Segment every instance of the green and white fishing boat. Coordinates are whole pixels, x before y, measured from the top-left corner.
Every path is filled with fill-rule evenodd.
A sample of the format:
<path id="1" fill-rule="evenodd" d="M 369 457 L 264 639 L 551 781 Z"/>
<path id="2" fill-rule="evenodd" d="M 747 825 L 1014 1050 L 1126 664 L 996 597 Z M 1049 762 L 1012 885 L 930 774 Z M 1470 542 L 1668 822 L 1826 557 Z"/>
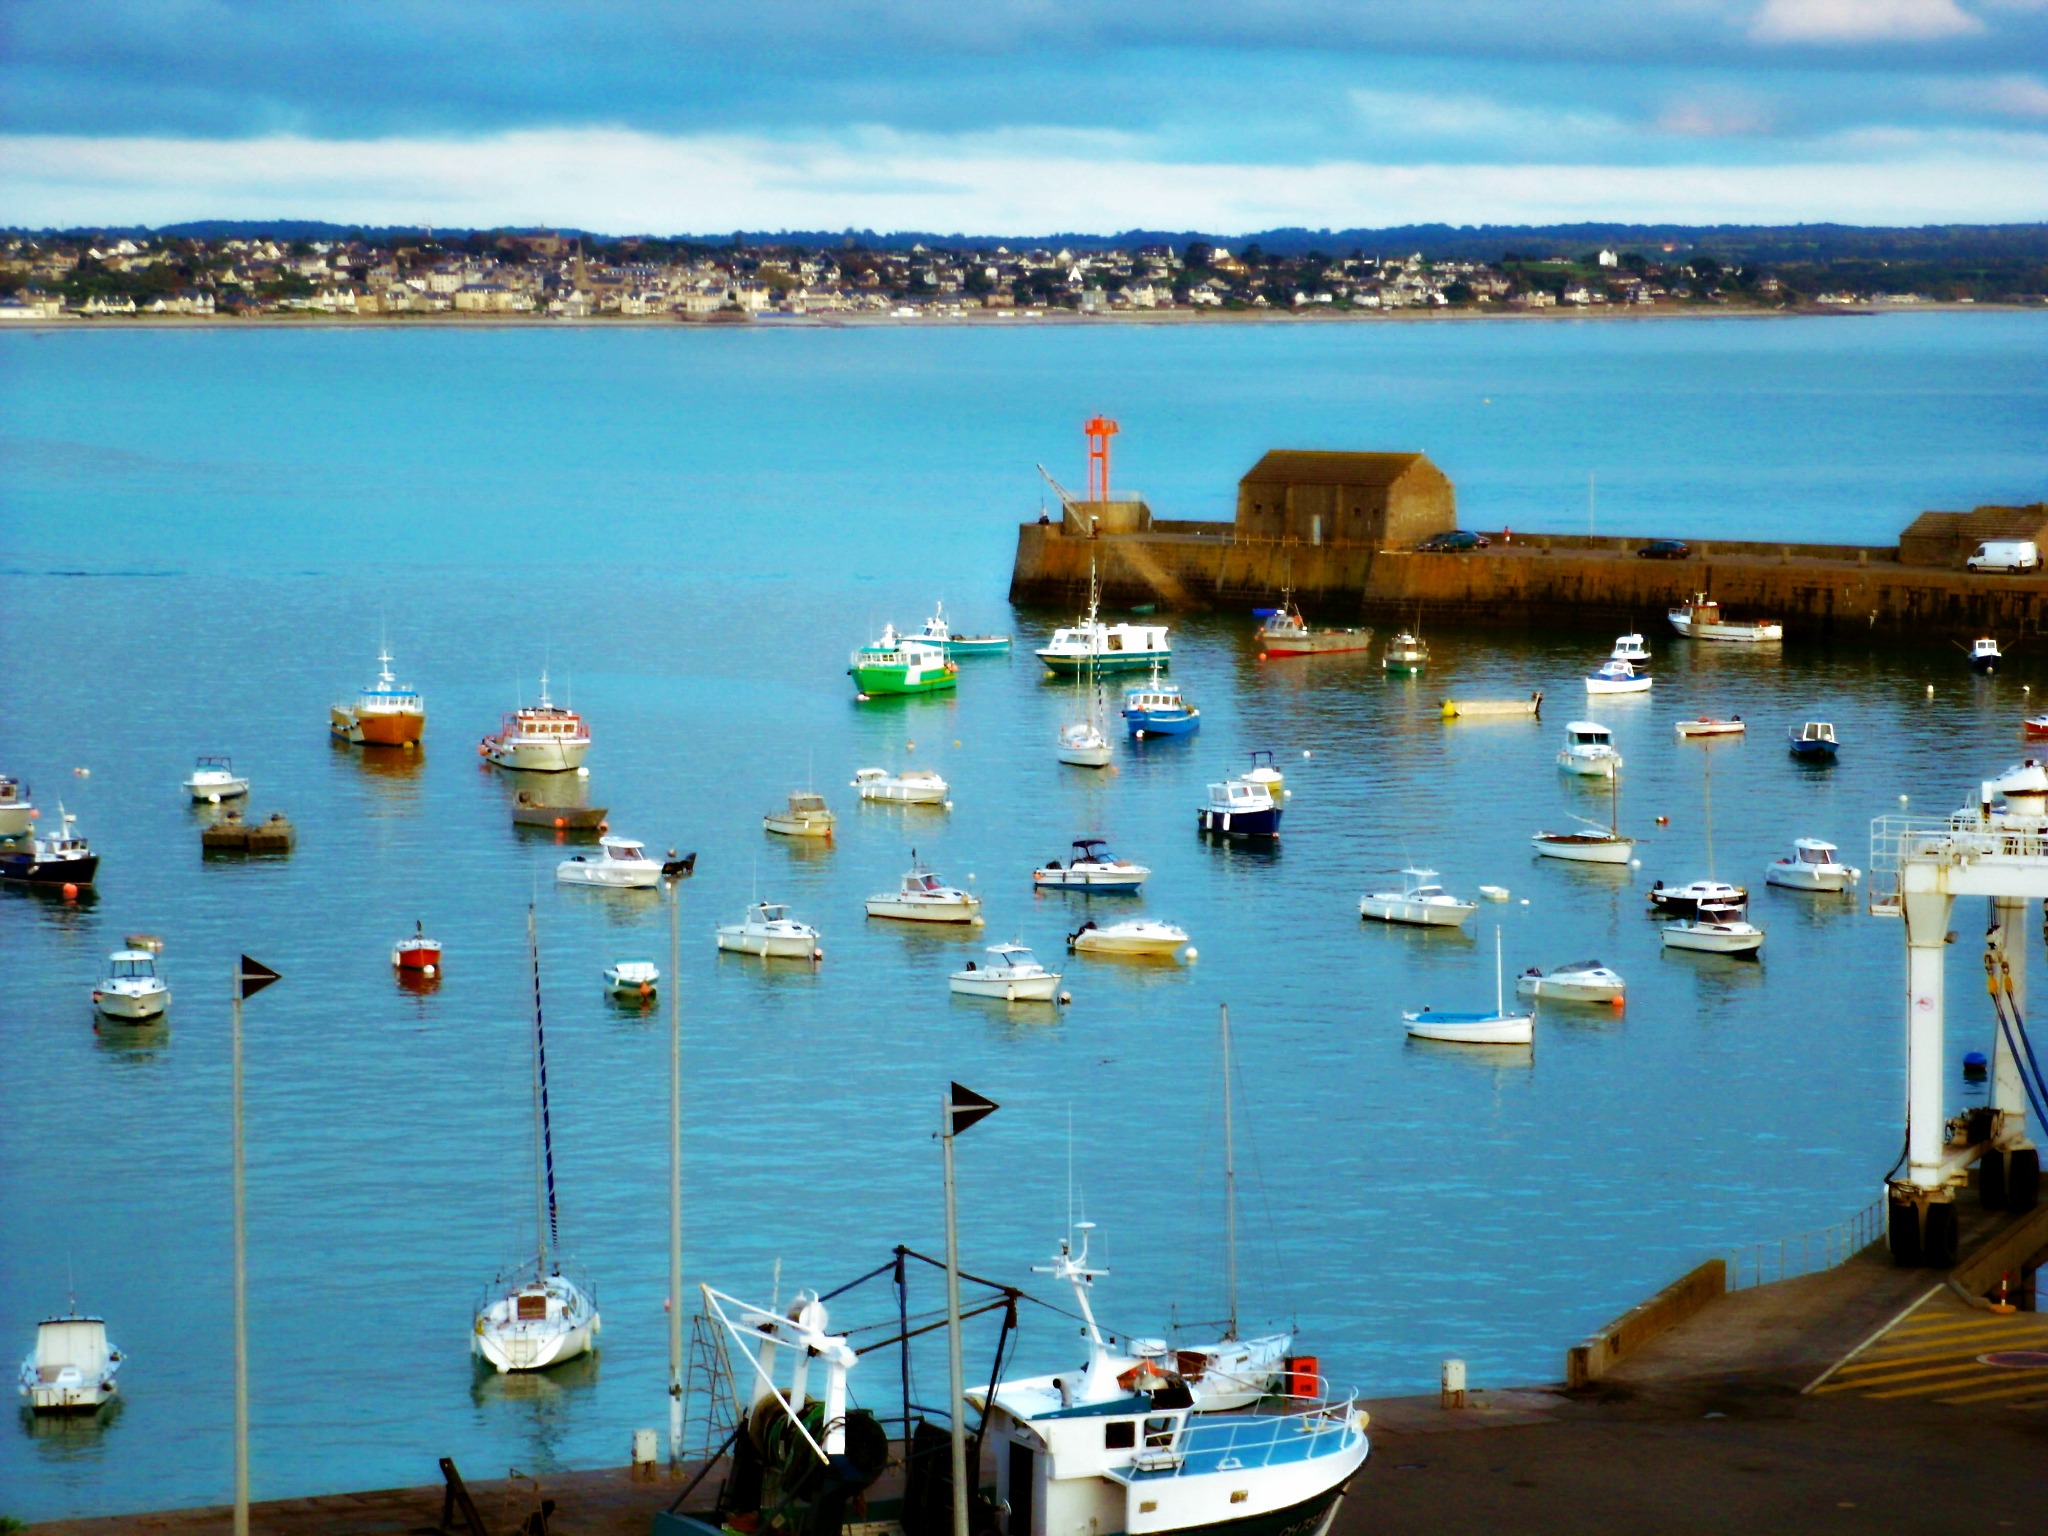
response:
<path id="1" fill-rule="evenodd" d="M 954 688 L 957 682 L 958 666 L 938 647 L 921 640 L 899 637 L 893 625 L 887 625 L 881 637 L 853 653 L 848 670 L 861 696 L 916 694 Z"/>

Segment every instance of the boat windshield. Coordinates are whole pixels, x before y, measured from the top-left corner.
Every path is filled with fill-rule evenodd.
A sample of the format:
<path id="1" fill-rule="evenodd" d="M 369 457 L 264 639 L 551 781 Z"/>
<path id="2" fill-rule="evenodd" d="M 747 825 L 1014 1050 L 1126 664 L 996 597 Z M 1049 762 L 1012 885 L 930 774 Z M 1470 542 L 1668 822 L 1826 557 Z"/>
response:
<path id="1" fill-rule="evenodd" d="M 610 857 L 623 861 L 636 861 L 644 859 L 644 846 L 635 842 L 620 841 L 607 843 L 607 851 Z"/>
<path id="2" fill-rule="evenodd" d="M 1034 968 L 1038 965 L 1034 953 L 1028 948 L 1017 947 L 1004 951 L 998 952 L 994 964 L 1015 969 Z"/>
<path id="3" fill-rule="evenodd" d="M 152 960 L 125 958 L 113 961 L 113 979 L 153 979 L 155 974 Z"/>
<path id="4" fill-rule="evenodd" d="M 1801 845 L 1798 851 L 1801 861 L 1816 864 L 1829 864 L 1833 862 L 1834 847 L 1824 844 Z"/>
<path id="5" fill-rule="evenodd" d="M 760 904 L 756 909 L 759 919 L 765 923 L 786 922 L 789 910 L 786 904 Z"/>

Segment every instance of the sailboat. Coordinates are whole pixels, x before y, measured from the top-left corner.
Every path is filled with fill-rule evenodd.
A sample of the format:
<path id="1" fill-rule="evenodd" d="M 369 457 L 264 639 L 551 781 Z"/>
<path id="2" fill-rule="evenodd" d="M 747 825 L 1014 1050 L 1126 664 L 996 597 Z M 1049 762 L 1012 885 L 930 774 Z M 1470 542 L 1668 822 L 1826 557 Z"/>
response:
<path id="1" fill-rule="evenodd" d="M 1588 818 L 1573 816 L 1591 830 L 1572 832 L 1538 831 L 1532 838 L 1532 845 L 1538 855 L 1575 861 L 1625 865 L 1631 861 L 1635 845 L 1634 841 L 1618 833 L 1618 799 L 1620 775 L 1616 773 L 1609 778 L 1611 811 L 1609 828 L 1603 829 Z"/>
<path id="2" fill-rule="evenodd" d="M 1714 865 L 1711 788 L 1711 750 L 1707 750 L 1703 767 L 1703 804 L 1707 878 L 1678 886 L 1665 886 L 1661 880 L 1654 883 L 1648 894 L 1648 900 L 1658 916 L 1693 917 L 1705 906 L 1742 908 L 1746 906 L 1748 893 L 1746 888 L 1717 881 L 1713 874 Z"/>
<path id="3" fill-rule="evenodd" d="M 558 1220 L 537 939 L 533 909 L 528 907 L 528 933 L 533 982 L 535 1183 L 536 1205 L 535 1253 L 532 1259 L 498 1275 L 487 1288 L 474 1314 L 472 1353 L 500 1373 L 546 1369 L 592 1351 L 601 1325 L 593 1290 L 564 1273 L 560 1262 Z"/>
<path id="4" fill-rule="evenodd" d="M 1711 752 L 1705 762 L 1704 785 L 1708 879 L 1679 889 L 1681 896 L 1658 903 L 1661 888 L 1653 889 L 1650 899 L 1666 912 L 1676 909 L 1681 898 L 1691 901 L 1685 916 L 1664 926 L 1660 936 L 1664 948 L 1747 956 L 1754 956 L 1764 943 L 1764 931 L 1746 919 L 1746 891 L 1723 885 L 1713 879 L 1711 800 Z"/>
<path id="5" fill-rule="evenodd" d="M 1419 1010 L 1402 1015 L 1410 1037 L 1450 1043 L 1482 1045 L 1528 1045 L 1533 1043 L 1533 1014 L 1523 1010 L 1510 1015 L 1504 1008 L 1504 982 L 1500 928 L 1496 925 L 1496 1007 L 1492 1012 Z"/>
<path id="6" fill-rule="evenodd" d="M 1086 718 L 1065 722 L 1060 729 L 1057 753 L 1058 761 L 1069 765 L 1096 768 L 1108 767 L 1113 757 L 1110 739 L 1105 728 L 1105 715 L 1096 656 L 1092 650 L 1084 662 L 1088 703 Z M 1087 622 L 1092 630 L 1096 622 L 1099 590 L 1094 568 L 1091 563 L 1090 605 Z"/>

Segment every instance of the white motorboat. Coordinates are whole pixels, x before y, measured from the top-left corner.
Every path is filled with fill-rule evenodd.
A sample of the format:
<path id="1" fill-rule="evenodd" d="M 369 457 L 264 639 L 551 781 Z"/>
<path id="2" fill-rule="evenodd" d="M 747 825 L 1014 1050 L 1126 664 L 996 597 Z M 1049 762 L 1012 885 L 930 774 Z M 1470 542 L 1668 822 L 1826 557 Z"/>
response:
<path id="1" fill-rule="evenodd" d="M 76 1315 L 75 1304 L 65 1316 L 47 1318 L 39 1322 L 34 1349 L 23 1361 L 18 1375 L 19 1389 L 34 1414 L 93 1414 L 117 1395 L 116 1378 L 124 1356 L 109 1339 L 103 1318 Z"/>
<path id="2" fill-rule="evenodd" d="M 1097 894 L 1135 894 L 1151 872 L 1149 868 L 1114 856 L 1103 840 L 1094 838 L 1074 839 L 1075 856 L 1064 866 L 1056 859 L 1032 871 L 1033 886 L 1043 889 L 1079 890 Z"/>
<path id="3" fill-rule="evenodd" d="M 716 943 L 719 950 L 770 958 L 814 959 L 822 957 L 819 930 L 790 918 L 788 905 L 780 903 L 754 903 L 739 923 L 716 928 Z"/>
<path id="4" fill-rule="evenodd" d="M 1666 617 L 1680 635 L 1693 639 L 1747 643 L 1777 642 L 1783 639 L 1782 623 L 1774 621 L 1734 621 L 1724 616 L 1718 603 L 1698 594 L 1679 607 L 1669 610 Z"/>
<path id="5" fill-rule="evenodd" d="M 989 961 L 981 964 L 968 960 L 964 969 L 950 973 L 949 986 L 953 993 L 967 996 L 998 999 L 1008 1002 L 1030 1001 L 1052 1002 L 1057 1000 L 1062 973 L 1049 970 L 1040 963 L 1031 949 L 1020 944 L 1000 944 L 988 947 Z"/>
<path id="6" fill-rule="evenodd" d="M 664 862 L 648 857 L 641 841 L 610 835 L 600 837 L 598 855 L 577 854 L 557 865 L 557 878 L 560 882 L 618 889 L 654 888 L 659 884 L 664 868 Z"/>
<path id="7" fill-rule="evenodd" d="M 1610 825 L 1604 829 L 1586 817 L 1573 816 L 1583 824 L 1584 830 L 1573 832 L 1538 831 L 1532 838 L 1533 849 L 1542 856 L 1580 862 L 1625 865 L 1632 860 L 1635 842 L 1618 832 L 1618 810 L 1620 774 L 1609 778 L 1611 802 Z"/>
<path id="8" fill-rule="evenodd" d="M 486 1288 L 474 1312 L 470 1343 L 473 1355 L 500 1373 L 548 1369 L 592 1351 L 602 1324 L 592 1288 L 565 1273 L 560 1257 L 559 1224 L 546 1051 L 542 1017 L 539 954 L 532 907 L 528 914 L 529 944 L 533 984 L 533 1102 L 536 1196 L 534 1257 L 499 1273 Z"/>
<path id="9" fill-rule="evenodd" d="M 1752 955 L 1761 949 L 1765 931 L 1743 918 L 1743 908 L 1734 905 L 1708 903 L 1700 906 L 1694 916 L 1666 924 L 1661 931 L 1662 943 L 1668 948 L 1736 955 Z"/>
<path id="10" fill-rule="evenodd" d="M 1837 845 L 1823 840 L 1803 837 L 1796 840 L 1791 856 L 1774 861 L 1766 867 L 1766 883 L 1792 889 L 1816 892 L 1839 893 L 1860 881 L 1861 870 L 1839 862 Z"/>
<path id="11" fill-rule="evenodd" d="M 552 705 L 547 672 L 540 676 L 540 698 L 536 707 L 521 706 L 503 717 L 498 731 L 479 742 L 478 753 L 488 764 L 505 769 L 539 772 L 569 772 L 581 767 L 591 746 L 591 734 L 586 722 L 573 710 Z"/>
<path id="12" fill-rule="evenodd" d="M 28 788 L 10 776 L 0 775 L 0 842 L 26 836 L 32 829 L 37 816 Z"/>
<path id="13" fill-rule="evenodd" d="M 1518 978 L 1517 991 L 1520 997 L 1551 1001 L 1583 1003 L 1622 1003 L 1625 998 L 1625 982 L 1617 972 L 1596 959 L 1576 962 L 1558 967 L 1547 973 L 1533 967 Z"/>
<path id="14" fill-rule="evenodd" d="M 764 817 L 764 828 L 769 832 L 792 837 L 829 839 L 834 836 L 836 820 L 822 796 L 810 791 L 790 792 L 786 809 L 768 812 Z"/>
<path id="15" fill-rule="evenodd" d="M 1496 928 L 1496 1008 L 1491 1011 L 1439 1011 L 1427 1007 L 1402 1014 L 1409 1037 L 1446 1043 L 1474 1045 L 1530 1045 L 1533 1041 L 1533 1015 L 1524 1011 L 1510 1012 L 1505 1009 L 1500 930 Z"/>
<path id="16" fill-rule="evenodd" d="M 1585 687 L 1588 694 L 1603 695 L 1646 693 L 1650 691 L 1654 680 L 1650 674 L 1638 670 L 1632 662 L 1611 657 L 1585 678 Z"/>
<path id="17" fill-rule="evenodd" d="M 1464 901 L 1448 893 L 1434 881 L 1438 871 L 1412 866 L 1402 870 L 1403 888 L 1397 892 L 1376 892 L 1362 896 L 1359 907 L 1361 918 L 1413 925 L 1459 927 L 1477 908 L 1477 903 Z"/>
<path id="18" fill-rule="evenodd" d="M 1559 769 L 1581 776 L 1611 778 L 1623 767 L 1623 759 L 1614 746 L 1610 728 L 1588 721 L 1574 721 L 1567 724 L 1565 745 L 1556 756 Z"/>
<path id="19" fill-rule="evenodd" d="M 1693 739 L 1745 734 L 1746 726 L 1740 715 L 1725 718 L 1702 716 L 1674 722 L 1674 733 L 1682 739 Z"/>
<path id="20" fill-rule="evenodd" d="M 852 783 L 863 800 L 891 803 L 950 805 L 948 784 L 935 770 L 912 768 L 893 774 L 882 768 L 859 768 Z"/>
<path id="21" fill-rule="evenodd" d="M 1973 670 L 1983 673 L 1993 673 L 2003 658 L 1999 643 L 1993 636 L 1978 637 L 1968 651 L 1969 662 Z"/>
<path id="22" fill-rule="evenodd" d="M 247 795 L 250 788 L 248 778 L 235 774 L 230 757 L 217 755 L 203 755 L 197 758 L 195 769 L 182 784 L 193 802 L 214 803 Z"/>
<path id="23" fill-rule="evenodd" d="M 1610 654 L 1610 659 L 1636 664 L 1647 663 L 1652 657 L 1643 635 L 1639 633 L 1629 633 L 1618 637 Z"/>
<path id="24" fill-rule="evenodd" d="M 622 996 L 646 998 L 653 995 L 659 987 L 660 975 L 658 967 L 651 961 L 621 960 L 605 968 L 603 972 L 607 989 L 611 992 Z"/>
<path id="25" fill-rule="evenodd" d="M 1068 937 L 1068 947 L 1072 952 L 1124 956 L 1175 957 L 1190 938 L 1186 930 L 1152 919 L 1128 919 L 1103 926 L 1090 919 Z"/>
<path id="26" fill-rule="evenodd" d="M 161 1017 L 172 999 L 167 985 L 157 974 L 154 954 L 147 950 L 131 948 L 113 952 L 109 957 L 107 975 L 93 988 L 92 999 L 96 1010 L 106 1018 L 127 1022 L 147 1022 Z"/>
<path id="27" fill-rule="evenodd" d="M 938 876 L 920 862 L 913 849 L 911 869 L 903 875 L 898 891 L 875 894 L 866 900 L 866 912 L 871 917 L 909 921 L 957 924 L 978 924 L 982 922 L 980 899 L 966 891 L 944 885 Z"/>
<path id="28" fill-rule="evenodd" d="M 1383 671 L 1417 674 L 1426 667 L 1429 659 L 1428 647 L 1418 634 L 1403 630 L 1390 640 L 1383 655 Z"/>

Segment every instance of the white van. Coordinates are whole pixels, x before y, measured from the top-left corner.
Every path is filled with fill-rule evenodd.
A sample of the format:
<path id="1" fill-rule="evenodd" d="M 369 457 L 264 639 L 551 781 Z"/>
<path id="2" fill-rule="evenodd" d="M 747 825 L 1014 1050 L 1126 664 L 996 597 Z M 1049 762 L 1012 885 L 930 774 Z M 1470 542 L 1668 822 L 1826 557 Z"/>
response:
<path id="1" fill-rule="evenodd" d="M 2035 542 L 2028 540 L 1994 540 L 1981 543 L 1965 563 L 1969 570 L 1979 572 L 2008 572 L 2037 570 L 2041 564 L 2040 552 Z"/>

